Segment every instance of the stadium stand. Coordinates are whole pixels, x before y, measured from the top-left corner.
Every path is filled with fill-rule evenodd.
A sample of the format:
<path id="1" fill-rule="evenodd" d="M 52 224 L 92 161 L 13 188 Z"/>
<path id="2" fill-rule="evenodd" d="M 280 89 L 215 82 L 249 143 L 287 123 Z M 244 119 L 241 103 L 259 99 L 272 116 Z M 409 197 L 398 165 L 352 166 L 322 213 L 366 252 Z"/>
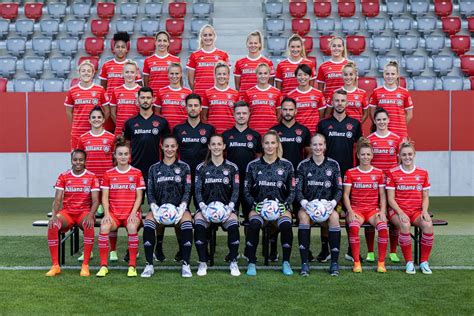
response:
<path id="1" fill-rule="evenodd" d="M 407 5 L 406 0 L 386 0 L 386 11 L 389 16 L 399 16 L 405 13 Z"/>
<path id="2" fill-rule="evenodd" d="M 316 19 L 315 23 L 317 32 L 323 35 L 328 35 L 334 33 L 335 29 L 336 22 L 334 18 L 328 18 L 324 19 Z"/>
<path id="3" fill-rule="evenodd" d="M 13 82 L 13 91 L 16 92 L 34 92 L 35 84 L 35 79 L 25 78 L 23 79 L 14 79 Z"/>
<path id="4" fill-rule="evenodd" d="M 440 17 L 445 17 L 452 14 L 453 8 L 453 4 L 452 0 L 434 0 L 434 10 L 436 15 Z"/>
<path id="5" fill-rule="evenodd" d="M 454 62 L 454 58 L 450 55 L 438 55 L 432 57 L 433 67 L 434 72 L 439 76 L 446 76 L 453 68 Z"/>
<path id="6" fill-rule="evenodd" d="M 299 36 L 304 36 L 309 33 L 311 24 L 310 21 L 310 19 L 306 18 L 298 18 L 292 20 L 292 32 L 301 35 Z"/>
<path id="7" fill-rule="evenodd" d="M 183 18 L 186 14 L 186 2 L 170 2 L 168 8 L 168 10 L 170 17 L 177 19 Z"/>
<path id="8" fill-rule="evenodd" d="M 364 36 L 356 35 L 348 35 L 346 38 L 346 44 L 348 52 L 353 55 L 359 55 L 365 51 L 366 47 L 366 41 Z"/>
<path id="9" fill-rule="evenodd" d="M 415 1 L 410 1 L 410 11 L 411 15 L 416 16 L 422 16 L 428 13 L 429 12 L 430 4 L 429 0 L 413 0 Z"/>
<path id="10" fill-rule="evenodd" d="M 105 37 L 109 32 L 109 20 L 105 19 L 92 19 L 90 24 L 90 28 L 93 35 L 97 37 Z"/>
<path id="11" fill-rule="evenodd" d="M 339 0 L 337 1 L 338 7 L 338 15 L 341 17 L 351 17 L 355 15 L 356 9 L 356 5 L 355 0 Z"/>
<path id="12" fill-rule="evenodd" d="M 59 19 L 63 20 L 66 15 L 66 13 L 67 3 L 63 2 L 52 2 L 47 4 L 47 11 L 48 15 L 52 18 Z"/>
<path id="13" fill-rule="evenodd" d="M 40 32 L 44 35 L 53 38 L 57 37 L 56 36 L 59 32 L 59 28 L 60 22 L 58 19 L 50 18 L 44 18 L 39 22 Z"/>
<path id="14" fill-rule="evenodd" d="M 39 92 L 62 92 L 63 90 L 64 83 L 64 79 L 60 78 L 53 78 L 51 79 L 43 79 L 36 83 L 38 88 L 36 91 Z"/>
<path id="15" fill-rule="evenodd" d="M 301 18 L 305 16 L 307 12 L 307 5 L 306 1 L 302 0 L 296 1 L 298 0 L 294 0 L 289 2 L 289 11 L 290 15 L 294 18 Z"/>
<path id="16" fill-rule="evenodd" d="M 474 55 L 462 55 L 461 57 L 460 55 L 461 66 L 461 70 L 468 76 L 474 76 Z"/>
<path id="17" fill-rule="evenodd" d="M 138 12 L 139 4 L 135 2 L 124 2 L 119 5 L 119 13 L 122 19 L 134 19 L 138 14 Z"/>
<path id="18" fill-rule="evenodd" d="M 331 14 L 332 8 L 331 1 L 329 0 L 314 0 L 313 5 L 313 12 L 316 17 L 321 18 L 325 18 L 330 16 Z"/>
<path id="19" fill-rule="evenodd" d="M 354 35 L 358 33 L 360 30 L 360 19 L 356 18 L 342 18 L 341 21 L 342 30 L 344 34 Z"/>
<path id="20" fill-rule="evenodd" d="M 96 11 L 99 18 L 104 19 L 110 19 L 114 17 L 115 13 L 115 3 L 111 2 L 98 2 L 96 6 Z"/>
<path id="21" fill-rule="evenodd" d="M 30 19 L 17 19 L 15 23 L 15 31 L 17 34 L 19 36 L 28 38 L 33 34 L 34 30 L 34 24 L 35 24 L 34 20 Z"/>
<path id="22" fill-rule="evenodd" d="M 379 0 L 361 0 L 361 9 L 362 13 L 365 17 L 369 17 L 369 18 L 378 16 L 380 12 L 380 4 Z"/>
<path id="23" fill-rule="evenodd" d="M 49 37 L 36 37 L 31 40 L 32 48 L 32 49 L 35 54 L 41 56 L 45 56 L 49 55 L 52 49 L 52 39 Z"/>
<path id="24" fill-rule="evenodd" d="M 0 56 L 0 73 L 1 77 L 3 77 L 11 79 L 15 75 L 16 71 L 17 58 L 12 56 Z"/>
<path id="25" fill-rule="evenodd" d="M 153 54 L 155 50 L 155 39 L 152 37 L 141 37 L 137 39 L 137 45 L 136 43 L 137 51 L 137 52 L 144 56 L 149 56 Z"/>
<path id="26" fill-rule="evenodd" d="M 156 19 L 161 17 L 163 8 L 162 7 L 162 3 L 149 2 L 144 4 L 144 15 L 148 18 L 152 19 Z"/>
<path id="27" fill-rule="evenodd" d="M 283 13 L 283 3 L 279 1 L 268 1 L 264 3 L 263 9 L 266 16 L 266 17 L 271 18 L 275 18 L 280 17 Z"/>
<path id="28" fill-rule="evenodd" d="M 145 19 L 140 22 L 140 32 L 142 35 L 149 36 L 155 36 L 155 34 L 159 31 L 160 25 L 160 21 L 155 19 Z"/>
<path id="29" fill-rule="evenodd" d="M 450 16 L 446 17 L 441 17 L 443 31 L 450 36 L 450 35 L 454 35 L 460 31 L 461 29 L 461 20 L 459 17 L 455 16 Z"/>
<path id="30" fill-rule="evenodd" d="M 87 19 L 90 15 L 90 11 L 91 7 L 89 3 L 83 2 L 75 2 L 70 5 L 70 11 L 73 16 L 79 19 Z"/>

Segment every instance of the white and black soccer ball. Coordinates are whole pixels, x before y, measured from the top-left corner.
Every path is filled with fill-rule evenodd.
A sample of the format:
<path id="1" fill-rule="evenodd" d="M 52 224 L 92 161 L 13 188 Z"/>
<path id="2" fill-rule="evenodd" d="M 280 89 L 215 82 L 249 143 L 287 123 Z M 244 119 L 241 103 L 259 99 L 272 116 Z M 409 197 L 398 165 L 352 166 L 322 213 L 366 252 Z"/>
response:
<path id="1" fill-rule="evenodd" d="M 220 223 L 224 221 L 227 215 L 227 211 L 224 204 L 222 202 L 218 201 L 214 201 L 214 202 L 209 203 L 207 207 L 202 211 L 203 215 L 209 222 L 216 223 Z"/>
<path id="2" fill-rule="evenodd" d="M 311 220 L 315 222 L 320 223 L 327 221 L 330 215 L 324 203 L 318 200 L 311 200 L 306 206 L 306 213 L 310 216 Z"/>
<path id="3" fill-rule="evenodd" d="M 271 221 L 273 221 L 279 218 L 281 213 L 280 214 L 280 210 L 278 202 L 274 200 L 265 200 L 263 202 L 260 214 L 264 220 Z"/>
<path id="4" fill-rule="evenodd" d="M 159 224 L 166 225 L 174 225 L 176 221 L 178 214 L 177 207 L 176 209 L 175 205 L 169 203 L 165 203 L 155 210 L 153 210 L 153 215 L 155 219 Z"/>

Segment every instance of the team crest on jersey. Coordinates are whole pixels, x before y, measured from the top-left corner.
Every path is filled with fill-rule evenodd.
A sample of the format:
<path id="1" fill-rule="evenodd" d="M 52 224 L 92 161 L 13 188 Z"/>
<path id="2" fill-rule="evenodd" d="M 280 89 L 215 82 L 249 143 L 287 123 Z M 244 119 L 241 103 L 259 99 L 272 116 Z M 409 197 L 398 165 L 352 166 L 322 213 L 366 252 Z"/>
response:
<path id="1" fill-rule="evenodd" d="M 330 169 L 326 169 L 326 176 L 330 177 L 332 174 L 332 170 Z"/>
<path id="2" fill-rule="evenodd" d="M 98 100 L 97 99 L 93 99 L 92 102 L 93 105 L 97 105 L 98 104 Z"/>
<path id="3" fill-rule="evenodd" d="M 393 141 L 391 140 L 388 141 L 389 146 L 393 146 Z"/>
<path id="4" fill-rule="evenodd" d="M 396 95 L 397 98 L 400 98 L 401 96 L 400 92 L 399 94 L 398 92 Z"/>
<path id="5" fill-rule="evenodd" d="M 135 191 L 136 189 L 136 185 L 134 184 L 130 184 L 129 189 L 130 187 L 130 191 Z"/>
<path id="6" fill-rule="evenodd" d="M 201 137 L 200 140 L 201 143 L 203 144 L 207 143 L 207 138 L 205 137 Z"/>
<path id="7" fill-rule="evenodd" d="M 232 98 L 232 94 L 227 94 L 227 98 L 230 99 Z"/>
<path id="8" fill-rule="evenodd" d="M 282 175 L 284 174 L 284 170 L 280 168 L 278 169 L 277 170 L 277 174 L 281 176 Z"/>
<path id="9" fill-rule="evenodd" d="M 200 135 L 203 136 L 206 134 L 206 130 L 204 129 L 200 129 L 199 132 Z"/>
<path id="10" fill-rule="evenodd" d="M 346 124 L 346 129 L 350 131 L 353 129 L 353 125 L 351 123 L 347 123 L 349 124 Z"/>
<path id="11" fill-rule="evenodd" d="M 371 178 L 374 182 L 376 180 L 376 176 L 374 175 L 372 175 Z"/>
<path id="12" fill-rule="evenodd" d="M 298 135 L 295 139 L 295 140 L 297 143 L 301 143 L 302 142 L 302 138 L 299 136 Z"/>
<path id="13" fill-rule="evenodd" d="M 247 145 L 248 148 L 251 149 L 255 146 L 254 145 L 252 142 L 248 142 Z"/>
<path id="14" fill-rule="evenodd" d="M 373 189 L 377 189 L 378 185 L 376 182 L 374 183 L 373 184 Z"/>
<path id="15" fill-rule="evenodd" d="M 181 170 L 179 167 L 178 167 L 174 169 L 175 174 L 180 174 Z"/>
<path id="16" fill-rule="evenodd" d="M 395 148 L 391 147 L 389 150 L 389 152 L 392 156 L 395 152 Z"/>
<path id="17" fill-rule="evenodd" d="M 158 128 L 153 128 L 152 131 L 153 136 L 154 135 L 158 135 L 159 131 Z"/>
<path id="18" fill-rule="evenodd" d="M 403 101 L 402 100 L 398 100 L 397 103 L 397 105 L 401 105 L 399 106 L 403 105 Z"/>
<path id="19" fill-rule="evenodd" d="M 418 191 L 422 191 L 422 185 L 421 184 L 417 184 L 416 186 L 416 190 Z"/>
<path id="20" fill-rule="evenodd" d="M 278 181 L 277 183 L 277 187 L 280 188 L 283 186 L 283 182 L 282 181 Z"/>
<path id="21" fill-rule="evenodd" d="M 416 181 L 420 181 L 420 177 L 417 175 L 416 174 L 415 179 Z"/>
<path id="22" fill-rule="evenodd" d="M 91 189 L 88 185 L 87 187 L 84 187 L 84 193 L 90 193 Z"/>
<path id="23" fill-rule="evenodd" d="M 300 129 L 296 129 L 295 132 L 295 134 L 299 136 L 302 135 L 302 130 Z"/>
<path id="24" fill-rule="evenodd" d="M 93 92 L 91 93 L 92 97 L 96 97 L 97 92 L 96 94 L 96 92 Z"/>
<path id="25" fill-rule="evenodd" d="M 326 188 L 330 188 L 331 186 L 331 182 L 328 180 L 327 179 L 324 183 L 324 187 Z"/>
<path id="26" fill-rule="evenodd" d="M 87 184 L 87 179 L 83 179 L 82 183 L 83 181 L 83 184 Z"/>
<path id="27" fill-rule="evenodd" d="M 223 179 L 223 183 L 225 184 L 229 184 L 229 178 L 228 177 L 224 177 Z"/>
<path id="28" fill-rule="evenodd" d="M 216 60 L 219 60 L 219 57 L 218 56 L 214 56 L 215 61 Z"/>
<path id="29" fill-rule="evenodd" d="M 223 173 L 225 176 L 229 175 L 229 170 L 227 169 L 223 169 Z"/>
<path id="30" fill-rule="evenodd" d="M 360 98 L 358 97 L 360 96 L 356 95 L 355 94 L 354 99 L 358 100 Z"/>
<path id="31" fill-rule="evenodd" d="M 246 137 L 246 138 L 248 141 L 252 141 L 253 140 L 253 136 L 251 134 L 247 134 Z"/>
<path id="32" fill-rule="evenodd" d="M 180 183 L 181 181 L 181 177 L 177 176 L 175 176 L 175 182 Z"/>
<path id="33" fill-rule="evenodd" d="M 269 99 L 273 98 L 273 94 L 271 93 L 269 93 L 268 96 L 268 98 L 271 98 Z"/>
<path id="34" fill-rule="evenodd" d="M 129 176 L 129 178 L 128 178 L 130 182 L 134 181 L 134 177 L 133 176 Z"/>
<path id="35" fill-rule="evenodd" d="M 348 138 L 351 138 L 353 136 L 352 132 L 348 131 L 346 134 L 347 139 Z"/>
<path id="36" fill-rule="evenodd" d="M 106 153 L 110 151 L 110 147 L 108 146 L 104 146 L 103 149 L 105 153 L 106 151 Z"/>
<path id="37" fill-rule="evenodd" d="M 152 122 L 153 127 L 155 127 L 155 128 L 159 126 L 160 125 L 159 121 L 156 121 L 156 120 Z"/>

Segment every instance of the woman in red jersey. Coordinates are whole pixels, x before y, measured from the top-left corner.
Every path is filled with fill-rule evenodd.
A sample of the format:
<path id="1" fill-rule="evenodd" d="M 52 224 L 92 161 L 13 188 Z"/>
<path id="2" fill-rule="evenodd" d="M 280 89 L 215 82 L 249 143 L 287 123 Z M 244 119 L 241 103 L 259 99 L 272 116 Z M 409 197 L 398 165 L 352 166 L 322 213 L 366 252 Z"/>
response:
<path id="1" fill-rule="evenodd" d="M 411 274 L 416 273 L 412 257 L 412 242 L 410 234 L 410 226 L 413 225 L 420 227 L 422 231 L 421 242 L 420 270 L 425 274 L 432 274 L 428 262 L 434 239 L 434 232 L 431 218 L 428 212 L 429 202 L 429 193 L 430 185 L 428 172 L 424 169 L 417 167 L 414 163 L 416 153 L 414 146 L 411 142 L 406 141 L 401 144 L 399 155 L 402 164 L 390 170 L 387 179 L 387 189 L 388 203 L 390 207 L 388 214 L 391 223 L 397 226 L 400 232 L 399 243 L 406 262 L 406 273 Z"/>
<path id="2" fill-rule="evenodd" d="M 215 75 L 215 85 L 206 91 L 202 101 L 202 105 L 203 109 L 202 114 L 203 119 L 209 124 L 213 125 L 216 130 L 216 133 L 222 133 L 226 130 L 232 128 L 234 125 L 233 109 L 234 103 L 238 101 L 239 97 L 239 92 L 229 87 L 230 73 L 230 67 L 224 62 L 218 62 L 215 67 L 214 73 Z"/>
<path id="3" fill-rule="evenodd" d="M 214 83 L 214 67 L 219 60 L 229 64 L 229 55 L 225 52 L 215 47 L 216 35 L 214 28 L 210 25 L 204 25 L 200 31 L 198 40 L 199 42 L 199 46 L 198 50 L 192 53 L 189 57 L 187 65 L 188 71 L 187 70 L 189 87 L 193 90 L 193 92 L 203 97 L 205 93 L 205 91 L 213 87 Z"/>
<path id="4" fill-rule="evenodd" d="M 347 92 L 347 99 L 346 114 L 351 117 L 357 120 L 363 124 L 368 116 L 368 110 L 367 95 L 365 90 L 358 88 L 358 73 L 356 64 L 352 61 L 348 61 L 342 68 L 342 73 L 344 85 L 343 85 L 342 89 Z"/>
<path id="5" fill-rule="evenodd" d="M 272 83 L 274 75 L 275 77 L 273 62 L 260 54 L 263 49 L 263 45 L 262 34 L 258 31 L 254 31 L 247 36 L 246 44 L 248 51 L 248 55 L 236 61 L 234 72 L 235 89 L 239 91 L 242 99 L 245 93 L 248 89 L 253 87 L 257 84 L 256 69 L 257 66 L 262 63 L 266 63 L 271 69 L 271 77 L 270 82 Z"/>
<path id="6" fill-rule="evenodd" d="M 384 80 L 384 85 L 375 89 L 374 90 L 369 100 L 369 104 L 372 118 L 376 107 L 382 107 L 387 110 L 390 118 L 389 130 L 404 139 L 408 138 L 408 133 L 407 126 L 413 117 L 413 108 L 414 106 L 410 95 L 407 89 L 400 87 L 400 77 L 399 66 L 396 61 L 390 61 L 384 68 L 383 76 Z"/>
<path id="7" fill-rule="evenodd" d="M 155 39 L 156 51 L 154 55 L 146 58 L 144 62 L 143 72 L 144 80 L 144 85 L 150 87 L 153 91 L 153 95 L 158 95 L 160 89 L 169 85 L 168 68 L 171 63 L 180 63 L 180 58 L 169 53 L 170 39 L 170 35 L 165 31 L 161 31 L 157 33 Z"/>
<path id="8" fill-rule="evenodd" d="M 138 230 L 141 224 L 141 212 L 140 208 L 145 188 L 145 184 L 144 179 L 140 170 L 133 167 L 129 164 L 130 158 L 130 147 L 123 137 L 120 136 L 116 138 L 114 157 L 117 163 L 116 167 L 107 171 L 104 176 L 101 186 L 102 192 L 102 204 L 104 208 L 104 218 L 102 219 L 98 243 L 100 255 L 101 267 L 99 271 L 96 275 L 101 278 L 108 274 L 108 264 L 107 260 L 109 248 L 109 232 L 116 231 L 120 227 L 126 227 L 128 235 L 129 264 L 128 277 L 137 277 L 136 266 L 136 259 L 138 248 Z"/>
<path id="9" fill-rule="evenodd" d="M 270 128 L 278 124 L 278 119 L 280 116 L 280 108 L 281 94 L 280 90 L 270 85 L 269 81 L 271 73 L 270 67 L 267 64 L 263 63 L 258 65 L 256 69 L 257 85 L 247 90 L 244 97 L 244 101 L 249 105 L 250 111 L 249 127 L 257 131 L 260 135 L 264 135 Z"/>
<path id="10" fill-rule="evenodd" d="M 357 143 L 357 156 L 360 162 L 358 166 L 347 171 L 344 177 L 344 187 L 343 200 L 347 212 L 346 221 L 349 227 L 349 240 L 354 260 L 353 272 L 358 273 L 362 272 L 360 257 L 360 241 L 359 234 L 360 226 L 367 222 L 378 230 L 378 263 L 377 272 L 386 273 L 385 262 L 385 257 L 388 240 L 388 234 L 386 212 L 386 204 L 385 179 L 382 170 L 376 168 L 371 165 L 373 154 L 373 149 L 367 138 L 361 137 Z"/>
<path id="11" fill-rule="evenodd" d="M 80 149 L 75 149 L 71 154 L 71 169 L 59 175 L 55 185 L 55 198 L 53 203 L 52 216 L 48 228 L 48 244 L 52 262 L 52 266 L 45 276 L 56 276 L 62 272 L 59 265 L 58 250 L 59 245 L 58 232 L 66 232 L 75 225 L 79 226 L 84 232 L 84 259 L 80 274 L 82 276 L 89 276 L 90 274 L 88 265 L 94 241 L 94 235 L 95 213 L 99 204 L 99 181 L 93 173 L 85 169 L 86 153 Z"/>
<path id="12" fill-rule="evenodd" d="M 287 51 L 288 58 L 277 65 L 275 79 L 276 83 L 276 87 L 282 91 L 282 95 L 285 96 L 291 91 L 297 87 L 298 85 L 295 75 L 295 71 L 297 66 L 302 63 L 307 64 L 312 69 L 312 73 L 315 74 L 316 72 L 316 66 L 313 61 L 306 58 L 306 54 L 305 52 L 303 38 L 297 34 L 293 34 L 288 40 Z M 310 83 L 311 86 L 313 86 L 315 77 L 312 77 Z"/>

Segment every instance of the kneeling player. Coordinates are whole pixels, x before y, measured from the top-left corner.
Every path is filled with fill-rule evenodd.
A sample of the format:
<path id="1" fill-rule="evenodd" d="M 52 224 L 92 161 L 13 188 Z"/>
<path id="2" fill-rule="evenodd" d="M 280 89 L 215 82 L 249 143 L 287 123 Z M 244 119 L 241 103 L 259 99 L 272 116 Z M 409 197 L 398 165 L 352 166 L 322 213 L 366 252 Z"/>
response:
<path id="1" fill-rule="evenodd" d="M 80 149 L 75 149 L 71 154 L 71 161 L 72 165 L 71 169 L 63 173 L 59 176 L 55 186 L 55 196 L 52 213 L 52 217 L 49 223 L 48 232 L 48 244 L 52 261 L 52 267 L 46 274 L 46 276 L 54 276 L 61 273 L 59 264 L 58 253 L 59 242 L 58 235 L 58 231 L 67 231 L 77 224 L 84 232 L 84 258 L 80 274 L 82 276 L 89 276 L 90 274 L 88 265 L 94 241 L 94 232 L 95 216 L 99 203 L 99 181 L 93 173 L 85 169 L 86 153 Z"/>
<path id="2" fill-rule="evenodd" d="M 373 150 L 371 145 L 367 138 L 363 137 L 357 141 L 357 156 L 360 162 L 359 166 L 348 170 L 344 177 L 344 191 L 343 198 L 347 213 L 346 221 L 349 227 L 349 242 L 353 253 L 354 263 L 353 272 L 359 273 L 362 272 L 360 257 L 360 244 L 359 231 L 362 224 L 369 223 L 376 228 L 378 235 L 378 263 L 377 272 L 386 273 L 385 262 L 385 258 L 388 240 L 388 234 L 386 214 L 386 206 L 385 181 L 383 171 L 372 166 Z"/>
<path id="3" fill-rule="evenodd" d="M 429 202 L 429 193 L 430 185 L 428 171 L 415 166 L 414 162 L 415 154 L 415 148 L 411 142 L 407 141 L 401 144 L 399 153 L 401 165 L 390 170 L 387 179 L 387 190 L 388 202 L 390 207 L 388 216 L 391 222 L 397 226 L 400 232 L 399 242 L 406 262 L 406 273 L 411 274 L 416 273 L 412 257 L 412 243 L 410 233 L 410 228 L 411 224 L 420 227 L 422 231 L 421 246 L 420 268 L 423 274 L 432 274 L 428 261 L 431 251 L 434 238 L 434 234 L 432 222 L 428 212 Z"/>
<path id="4" fill-rule="evenodd" d="M 140 208 L 145 186 L 144 180 L 141 171 L 133 167 L 129 164 L 130 156 L 130 148 L 122 136 L 116 138 L 114 157 L 117 163 L 116 167 L 107 171 L 104 176 L 101 186 L 102 192 L 102 203 L 104 210 L 104 217 L 101 222 L 100 232 L 98 242 L 100 255 L 101 267 L 96 276 L 103 277 L 108 274 L 109 233 L 117 231 L 119 227 L 126 227 L 128 234 L 128 248 L 130 256 L 128 274 L 129 278 L 137 276 L 136 267 L 136 259 L 139 239 L 137 233 L 141 223 L 141 212 Z"/>

